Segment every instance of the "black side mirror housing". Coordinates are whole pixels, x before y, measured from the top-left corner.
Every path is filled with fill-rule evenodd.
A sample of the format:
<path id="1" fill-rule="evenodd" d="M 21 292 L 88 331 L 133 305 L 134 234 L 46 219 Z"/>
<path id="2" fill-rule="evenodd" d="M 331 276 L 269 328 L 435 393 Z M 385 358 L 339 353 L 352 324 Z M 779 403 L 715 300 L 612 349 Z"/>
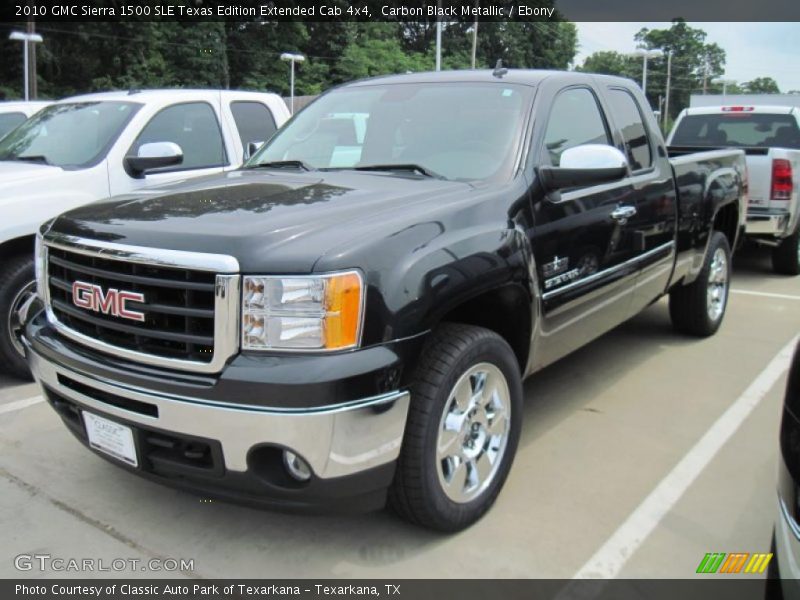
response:
<path id="1" fill-rule="evenodd" d="M 627 168 L 623 166 L 608 168 L 567 168 L 547 166 L 541 166 L 538 171 L 539 178 L 544 188 L 551 192 L 567 188 L 597 185 L 623 179 L 627 173 Z"/>

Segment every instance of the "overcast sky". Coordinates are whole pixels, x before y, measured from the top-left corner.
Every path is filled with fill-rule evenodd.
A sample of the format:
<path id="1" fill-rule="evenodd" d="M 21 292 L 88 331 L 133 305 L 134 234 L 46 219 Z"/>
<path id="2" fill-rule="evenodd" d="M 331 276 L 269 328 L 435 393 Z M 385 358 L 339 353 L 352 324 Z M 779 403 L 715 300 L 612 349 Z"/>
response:
<path id="1" fill-rule="evenodd" d="M 769 76 L 777 81 L 781 91 L 800 90 L 800 23 L 795 22 L 779 23 L 740 23 L 732 22 L 718 23 L 702 22 L 689 24 L 707 32 L 706 42 L 715 42 L 726 51 L 726 69 L 725 78 L 743 82 L 759 77 Z M 642 27 L 666 29 L 671 23 L 623 22 L 578 22 L 579 42 L 579 52 L 576 58 L 576 64 L 581 64 L 586 57 L 596 51 L 611 50 L 622 52 L 632 52 L 635 48 L 633 37 Z"/>

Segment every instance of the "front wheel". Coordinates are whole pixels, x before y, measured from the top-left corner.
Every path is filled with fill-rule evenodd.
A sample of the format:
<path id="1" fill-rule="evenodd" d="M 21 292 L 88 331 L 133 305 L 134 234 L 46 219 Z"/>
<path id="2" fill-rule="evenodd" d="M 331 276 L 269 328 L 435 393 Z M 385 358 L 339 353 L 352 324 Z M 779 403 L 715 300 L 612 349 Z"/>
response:
<path id="1" fill-rule="evenodd" d="M 703 337 L 713 335 L 720 327 L 727 307 L 731 269 L 731 251 L 727 238 L 720 232 L 716 231 L 712 234 L 703 266 L 696 280 L 688 286 L 679 285 L 670 292 L 669 303 L 670 316 L 675 329 L 683 333 Z"/>
<path id="2" fill-rule="evenodd" d="M 457 324 L 445 324 L 434 331 L 421 356 L 410 386 L 411 402 L 405 435 L 394 481 L 389 493 L 389 505 L 404 519 L 423 526 L 444 531 L 458 531 L 477 521 L 493 504 L 508 474 L 515 454 L 521 428 L 522 392 L 521 378 L 516 356 L 505 340 L 492 331 L 479 327 Z"/>
<path id="3" fill-rule="evenodd" d="M 0 272 L 0 369 L 7 373 L 22 379 L 30 379 L 31 375 L 25 360 L 24 350 L 20 337 L 22 333 L 22 324 L 19 318 L 18 311 L 35 292 L 34 271 L 34 266 L 32 258 L 26 257 L 15 257 L 7 261 Z"/>
<path id="4" fill-rule="evenodd" d="M 783 239 L 777 247 L 773 248 L 772 255 L 772 261 L 774 272 L 785 275 L 796 275 L 800 274 L 800 225 L 799 223 L 793 234 Z"/>

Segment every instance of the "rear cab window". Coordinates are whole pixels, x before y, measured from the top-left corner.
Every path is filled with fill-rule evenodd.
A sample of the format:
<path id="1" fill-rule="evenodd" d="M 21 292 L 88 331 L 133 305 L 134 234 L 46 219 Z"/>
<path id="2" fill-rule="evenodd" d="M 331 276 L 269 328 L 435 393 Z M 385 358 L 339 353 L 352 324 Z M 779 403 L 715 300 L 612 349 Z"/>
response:
<path id="1" fill-rule="evenodd" d="M 274 118 L 270 110 L 263 103 L 252 101 L 234 101 L 229 105 L 244 149 L 251 143 L 261 144 L 266 142 L 270 139 L 277 129 Z"/>
<path id="2" fill-rule="evenodd" d="M 795 116 L 791 114 L 778 114 L 758 113 L 741 110 L 731 111 L 721 113 L 686 115 L 681 120 L 672 138 L 672 146 L 702 146 L 717 147 L 722 146 L 745 147 L 777 147 L 800 149 L 800 130 Z"/>

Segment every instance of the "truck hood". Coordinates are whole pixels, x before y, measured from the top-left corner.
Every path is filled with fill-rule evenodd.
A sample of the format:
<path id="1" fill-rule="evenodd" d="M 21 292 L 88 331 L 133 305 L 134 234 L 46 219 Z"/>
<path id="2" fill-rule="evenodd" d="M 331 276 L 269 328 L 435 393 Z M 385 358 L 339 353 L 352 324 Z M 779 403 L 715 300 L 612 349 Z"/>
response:
<path id="1" fill-rule="evenodd" d="M 426 210 L 449 197 L 467 194 L 473 189 L 469 184 L 385 173 L 342 171 L 300 173 L 289 171 L 253 170 L 235 171 L 117 197 L 76 209 L 59 217 L 51 228 L 55 231 L 84 238 L 140 246 L 231 255 L 238 259 L 243 272 L 301 273 L 312 271 L 316 261 L 329 250 L 384 229 L 387 236 L 403 227 L 403 223 L 416 219 L 415 210 Z"/>

